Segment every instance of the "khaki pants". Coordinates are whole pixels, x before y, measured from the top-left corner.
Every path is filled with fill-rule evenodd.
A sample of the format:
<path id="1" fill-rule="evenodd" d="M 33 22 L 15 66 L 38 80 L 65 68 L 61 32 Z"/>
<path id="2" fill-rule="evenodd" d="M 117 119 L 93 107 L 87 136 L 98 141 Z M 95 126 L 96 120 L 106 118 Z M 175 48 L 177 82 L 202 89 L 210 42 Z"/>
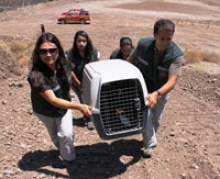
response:
<path id="1" fill-rule="evenodd" d="M 60 153 L 60 156 L 65 160 L 74 160 L 76 156 L 75 154 L 75 150 L 73 144 L 74 140 L 73 125 L 72 114 L 72 110 L 67 110 L 67 112 L 64 116 L 60 117 L 50 117 L 39 114 L 35 112 L 35 114 L 44 124 L 50 136 L 52 141 L 54 144 L 58 149 Z"/>

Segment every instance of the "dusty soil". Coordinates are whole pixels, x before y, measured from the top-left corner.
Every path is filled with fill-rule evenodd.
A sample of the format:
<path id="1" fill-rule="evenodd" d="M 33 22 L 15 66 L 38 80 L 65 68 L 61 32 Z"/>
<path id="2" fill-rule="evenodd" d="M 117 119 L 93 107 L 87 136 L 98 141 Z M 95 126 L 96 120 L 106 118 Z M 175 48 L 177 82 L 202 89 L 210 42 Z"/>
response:
<path id="1" fill-rule="evenodd" d="M 0 141 L 0 163 L 0 178 L 34 178 L 38 179 L 47 178 L 100 179 L 173 179 L 181 178 L 192 179 L 215 179 L 220 178 L 220 134 L 219 129 L 220 109 L 220 83 L 219 64 L 203 64 L 207 73 L 199 73 L 194 66 L 183 66 L 183 73 L 172 93 L 163 117 L 161 127 L 158 133 L 158 145 L 154 151 L 154 155 L 151 159 L 142 158 L 142 138 L 141 134 L 113 140 L 101 140 L 95 130 L 90 131 L 83 125 L 79 111 L 74 111 L 74 120 L 75 144 L 77 156 L 76 163 L 77 169 L 68 172 L 64 168 L 53 168 L 58 162 L 57 153 L 43 125 L 32 113 L 30 99 L 30 90 L 26 78 L 28 67 L 16 67 L 9 52 L 0 47 L 0 80 L 1 84 L 0 89 L 1 102 L 0 107 Z M 219 32 L 220 28 L 220 11 L 219 7 L 192 0 L 152 1 L 121 0 L 113 1 L 104 0 L 97 1 L 83 0 L 79 2 L 68 0 L 62 0 L 21 8 L 17 10 L 1 13 L 0 26 L 1 42 L 8 38 L 22 37 L 28 41 L 35 41 L 37 36 L 40 32 L 40 23 L 44 23 L 47 30 L 57 35 L 66 49 L 71 45 L 74 33 L 80 29 L 86 30 L 90 35 L 94 44 L 100 51 L 102 60 L 108 59 L 112 50 L 118 47 L 120 36 L 130 36 L 136 45 L 140 37 L 152 36 L 152 27 L 155 20 L 164 17 L 172 19 L 177 25 L 174 41 L 184 50 L 189 49 L 208 50 L 219 54 L 220 38 Z M 60 12 L 67 10 L 72 7 L 82 7 L 91 11 L 92 21 L 91 25 L 82 25 L 76 24 L 60 25 L 56 24 L 56 18 Z M 73 92 L 73 100 L 78 101 Z"/>

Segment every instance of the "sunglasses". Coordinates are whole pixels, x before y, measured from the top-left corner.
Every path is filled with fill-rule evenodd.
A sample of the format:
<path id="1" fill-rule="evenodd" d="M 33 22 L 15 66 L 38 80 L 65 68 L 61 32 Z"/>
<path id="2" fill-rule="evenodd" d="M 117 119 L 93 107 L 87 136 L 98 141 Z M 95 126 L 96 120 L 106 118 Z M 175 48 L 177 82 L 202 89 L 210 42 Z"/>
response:
<path id="1" fill-rule="evenodd" d="M 45 54 L 50 53 L 52 55 L 57 52 L 57 48 L 51 48 L 47 49 L 39 49 L 39 53 L 43 55 L 47 55 Z"/>

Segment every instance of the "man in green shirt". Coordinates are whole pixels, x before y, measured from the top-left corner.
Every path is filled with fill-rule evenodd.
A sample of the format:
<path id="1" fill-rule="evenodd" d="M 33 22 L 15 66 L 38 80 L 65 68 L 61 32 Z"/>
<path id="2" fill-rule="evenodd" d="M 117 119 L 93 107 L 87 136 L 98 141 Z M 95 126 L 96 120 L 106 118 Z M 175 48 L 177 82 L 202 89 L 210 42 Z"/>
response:
<path id="1" fill-rule="evenodd" d="M 172 21 L 165 19 L 161 19 L 156 21 L 154 25 L 154 31 L 153 33 L 154 37 L 140 39 L 137 46 L 134 50 L 131 55 L 127 61 L 128 61 L 135 65 L 142 73 L 148 90 L 148 94 L 145 98 L 148 102 L 148 106 L 149 110 L 144 111 L 144 116 L 147 121 L 143 131 L 143 143 L 144 147 L 143 152 L 143 156 L 148 158 L 152 156 L 153 152 L 153 147 L 156 147 L 157 144 L 156 133 L 159 127 L 162 116 L 166 103 L 168 99 L 169 92 L 173 89 L 181 72 L 181 68 L 183 61 L 183 54 L 181 50 L 172 40 L 174 35 L 175 29 L 175 25 Z"/>

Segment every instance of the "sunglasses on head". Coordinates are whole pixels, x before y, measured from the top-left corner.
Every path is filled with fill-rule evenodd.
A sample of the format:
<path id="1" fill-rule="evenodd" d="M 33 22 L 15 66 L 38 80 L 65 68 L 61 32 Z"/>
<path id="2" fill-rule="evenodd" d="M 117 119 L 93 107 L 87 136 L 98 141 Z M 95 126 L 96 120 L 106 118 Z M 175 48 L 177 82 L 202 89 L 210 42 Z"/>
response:
<path id="1" fill-rule="evenodd" d="M 57 48 L 50 48 L 48 49 L 39 49 L 40 54 L 44 55 L 48 53 L 53 54 L 56 52 L 57 52 Z"/>

